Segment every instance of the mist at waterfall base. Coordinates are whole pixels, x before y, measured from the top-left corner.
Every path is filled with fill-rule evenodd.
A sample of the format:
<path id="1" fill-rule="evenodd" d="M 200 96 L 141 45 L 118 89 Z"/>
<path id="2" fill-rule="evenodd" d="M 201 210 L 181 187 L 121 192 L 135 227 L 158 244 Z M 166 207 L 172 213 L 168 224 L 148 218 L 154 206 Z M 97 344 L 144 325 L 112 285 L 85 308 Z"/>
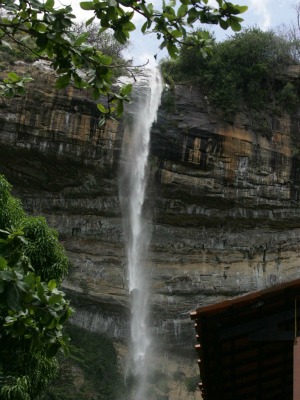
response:
<path id="1" fill-rule="evenodd" d="M 123 162 L 123 167 L 120 173 L 120 197 L 123 213 L 127 260 L 127 272 L 128 288 L 131 298 L 131 319 L 130 324 L 131 342 L 129 346 L 129 357 L 127 369 L 127 374 L 133 376 L 135 384 L 133 390 L 134 394 L 132 398 L 136 400 L 147 400 L 147 383 L 149 372 L 150 357 L 153 347 L 149 324 L 149 309 L 150 287 L 149 282 L 150 278 L 147 266 L 147 254 L 150 241 L 150 232 L 148 228 L 149 223 L 143 216 L 143 211 L 147 182 L 147 173 L 149 150 L 150 133 L 153 122 L 155 122 L 162 91 L 162 82 L 160 74 L 157 69 L 148 69 L 138 76 L 133 92 L 133 104 L 134 112 L 125 127 L 122 158 Z"/>

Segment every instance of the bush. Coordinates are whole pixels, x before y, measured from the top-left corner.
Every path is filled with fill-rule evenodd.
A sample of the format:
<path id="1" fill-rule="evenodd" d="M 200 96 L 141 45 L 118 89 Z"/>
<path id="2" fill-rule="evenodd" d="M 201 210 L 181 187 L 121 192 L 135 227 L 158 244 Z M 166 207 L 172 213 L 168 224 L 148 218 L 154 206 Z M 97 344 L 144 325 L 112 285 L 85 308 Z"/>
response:
<path id="1" fill-rule="evenodd" d="M 56 232 L 47 226 L 46 221 L 42 218 L 27 217 L 21 206 L 20 202 L 11 195 L 11 185 L 0 174 L 0 400 L 28 400 L 33 399 L 46 388 L 57 372 L 57 361 L 55 356 L 60 348 L 67 349 L 68 339 L 63 331 L 63 325 L 72 312 L 64 293 L 58 289 L 55 278 L 59 284 L 67 270 L 68 261 L 64 252 L 58 241 L 58 236 Z"/>
<path id="2" fill-rule="evenodd" d="M 294 85 L 290 82 L 288 82 L 282 89 L 279 94 L 279 101 L 283 108 L 288 110 L 290 111 L 294 111 L 298 105 L 299 103 L 296 87 L 295 89 Z"/>
<path id="3" fill-rule="evenodd" d="M 58 232 L 48 226 L 45 219 L 41 217 L 27 217 L 22 220 L 21 224 L 26 238 L 28 242 L 23 248 L 24 254 L 30 258 L 33 268 L 41 277 L 42 281 L 48 281 L 55 278 L 59 283 L 68 271 L 68 260 L 63 249 L 58 240 Z"/>
<path id="4" fill-rule="evenodd" d="M 187 82 L 200 84 L 210 103 L 221 109 L 227 119 L 232 119 L 236 113 L 244 109 L 253 110 L 269 114 L 279 107 L 283 111 L 290 112 L 297 103 L 297 90 L 291 85 L 282 80 L 282 72 L 292 63 L 299 62 L 292 56 L 292 43 L 282 37 L 278 36 L 272 31 L 264 32 L 257 28 L 251 28 L 237 34 L 221 43 L 215 43 L 213 39 L 211 53 L 203 59 L 202 49 L 195 47 L 191 48 L 186 46 L 181 49 L 179 59 L 175 61 L 163 60 L 161 67 L 163 74 L 173 79 L 174 83 Z"/>
<path id="5" fill-rule="evenodd" d="M 25 217 L 25 213 L 22 208 L 20 201 L 12 196 L 11 193 L 12 187 L 2 175 L 0 175 L 0 229 L 9 228 L 18 224 Z"/>

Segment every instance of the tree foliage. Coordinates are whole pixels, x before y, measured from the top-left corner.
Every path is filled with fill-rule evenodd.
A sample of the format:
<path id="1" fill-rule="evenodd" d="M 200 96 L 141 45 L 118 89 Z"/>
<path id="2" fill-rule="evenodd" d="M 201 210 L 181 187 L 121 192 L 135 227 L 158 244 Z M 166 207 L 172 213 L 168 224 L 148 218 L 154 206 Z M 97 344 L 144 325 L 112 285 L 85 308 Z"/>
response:
<path id="1" fill-rule="evenodd" d="M 127 65 L 127 63 L 123 57 L 123 52 L 130 46 L 130 42 L 128 40 L 123 44 L 119 42 L 114 38 L 113 34 L 109 31 L 104 31 L 99 33 L 101 26 L 95 22 L 90 23 L 87 27 L 85 22 L 75 22 L 72 27 L 72 32 L 78 36 L 83 34 L 87 32 L 86 43 L 94 47 L 99 51 L 111 57 L 114 65 L 118 63 L 121 64 Z"/>
<path id="2" fill-rule="evenodd" d="M 291 43 L 284 38 L 271 31 L 264 32 L 257 28 L 249 28 L 220 43 L 216 43 L 214 38 L 210 36 L 211 50 L 207 58 L 203 58 L 201 51 L 196 47 L 182 47 L 178 60 L 165 60 L 162 64 L 162 71 L 176 82 L 198 82 L 202 87 L 209 102 L 222 110 L 229 119 L 245 107 L 259 112 L 264 111 L 281 109 L 289 111 L 297 105 L 297 88 L 294 84 L 283 79 L 283 72 L 289 65 L 299 62 L 293 56 Z"/>
<path id="3" fill-rule="evenodd" d="M 294 5 L 294 7 L 296 18 L 295 20 L 291 20 L 288 24 L 283 24 L 278 27 L 277 28 L 277 32 L 289 42 L 291 46 L 291 53 L 294 59 L 296 59 L 300 62 L 300 2 L 299 2 Z"/>
<path id="4" fill-rule="evenodd" d="M 61 89 L 72 83 L 81 88 L 90 89 L 94 99 L 99 100 L 101 95 L 106 97 L 106 104 L 99 107 L 104 117 L 114 115 L 119 116 L 123 109 L 122 103 L 129 100 L 130 86 L 117 92 L 112 89 L 113 69 L 117 67 L 113 62 L 113 58 L 87 43 L 89 32 L 85 31 L 78 35 L 73 27 L 75 15 L 70 5 L 56 8 L 54 0 L 41 1 L 37 0 L 3 0 L 0 4 L 4 14 L 0 20 L 0 44 L 9 47 L 11 41 L 21 48 L 25 48 L 39 58 L 48 60 L 58 75 L 56 86 Z M 201 0 L 197 2 L 190 0 L 180 0 L 179 8 L 176 8 L 176 0 L 172 0 L 168 3 L 163 2 L 161 10 L 155 10 L 152 4 L 135 0 L 108 0 L 104 1 L 94 0 L 80 2 L 82 10 L 93 11 L 94 16 L 86 22 L 86 27 L 96 21 L 100 24 L 99 35 L 110 29 L 113 33 L 114 37 L 120 44 L 125 45 L 136 27 L 132 21 L 136 13 L 143 17 L 145 21 L 140 30 L 144 33 L 155 32 L 160 43 L 160 48 L 166 48 L 172 58 L 177 56 L 179 46 L 187 41 L 205 48 L 206 42 L 200 31 L 190 34 L 189 27 L 196 23 L 218 24 L 225 29 L 229 27 L 236 31 L 240 30 L 242 18 L 238 15 L 246 11 L 247 7 L 235 5 L 225 0 L 217 0 L 217 7 L 208 6 L 208 0 Z M 24 89 L 26 82 L 15 74 L 3 79 L 0 85 L 0 93 L 11 96 L 15 87 L 20 94 Z M 85 68 L 85 75 L 81 72 Z"/>
<path id="5" fill-rule="evenodd" d="M 11 195 L 11 187 L 2 175 L 0 178 L 0 398 L 4 400 L 33 399 L 43 390 L 54 376 L 57 369 L 57 361 L 54 357 L 60 348 L 67 349 L 68 340 L 63 331 L 63 325 L 72 313 L 69 303 L 65 298 L 65 294 L 59 289 L 59 284 L 67 271 L 68 261 L 58 241 L 57 233 L 48 227 L 44 219 L 40 218 L 27 217 L 24 212 L 19 201 Z"/>

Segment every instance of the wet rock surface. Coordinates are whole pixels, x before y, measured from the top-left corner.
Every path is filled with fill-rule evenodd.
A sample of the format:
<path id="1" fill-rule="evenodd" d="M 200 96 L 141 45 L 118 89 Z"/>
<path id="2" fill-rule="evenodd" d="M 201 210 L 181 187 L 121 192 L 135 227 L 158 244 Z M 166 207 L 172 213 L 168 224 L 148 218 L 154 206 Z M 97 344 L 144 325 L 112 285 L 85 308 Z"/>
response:
<path id="1" fill-rule="evenodd" d="M 239 114 L 234 124 L 226 124 L 207 102 L 197 87 L 178 86 L 173 90 L 165 90 L 157 120 L 152 129 L 150 150 L 148 199 L 145 208 L 152 235 L 150 254 L 147 262 L 152 284 L 152 327 L 165 351 L 184 358 L 197 357 L 193 352 L 194 330 L 188 313 L 197 307 L 272 285 L 299 276 L 300 229 L 299 186 L 299 160 L 294 157 L 295 144 L 291 135 L 298 129 L 298 118 L 286 116 L 274 117 L 272 137 L 267 138 L 251 130 L 248 116 Z M 103 130 L 97 127 L 97 108 L 85 92 L 71 88 L 61 91 L 52 90 L 52 74 L 37 67 L 31 71 L 36 80 L 29 87 L 26 98 L 3 99 L 0 108 L 0 170 L 14 186 L 14 193 L 21 198 L 25 208 L 31 215 L 44 215 L 50 225 L 58 230 L 71 262 L 70 273 L 63 284 L 77 311 L 72 322 L 92 330 L 106 332 L 117 340 L 126 340 L 129 333 L 128 318 L 130 311 L 126 275 L 125 236 L 119 203 L 118 184 L 118 169 L 122 165 L 121 146 L 123 135 L 131 135 L 120 125 L 109 123 Z"/>

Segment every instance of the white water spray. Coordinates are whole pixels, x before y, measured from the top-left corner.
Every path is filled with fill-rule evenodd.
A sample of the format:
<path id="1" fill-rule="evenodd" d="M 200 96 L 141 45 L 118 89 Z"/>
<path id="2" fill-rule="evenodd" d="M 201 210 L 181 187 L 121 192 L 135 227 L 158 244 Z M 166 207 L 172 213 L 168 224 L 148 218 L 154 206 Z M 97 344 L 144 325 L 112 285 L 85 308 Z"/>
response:
<path id="1" fill-rule="evenodd" d="M 149 290 L 146 263 L 147 252 L 149 243 L 149 232 L 146 222 L 143 217 L 143 209 L 147 179 L 147 168 L 149 149 L 150 131 L 153 123 L 156 119 L 157 111 L 159 106 L 162 89 L 161 76 L 157 70 L 148 70 L 139 80 L 134 104 L 135 108 L 134 118 L 130 130 L 130 136 L 127 143 L 124 156 L 125 164 L 121 179 L 121 196 L 123 204 L 124 216 L 126 223 L 128 275 L 128 284 L 130 293 L 132 297 L 131 314 L 131 344 L 130 348 L 132 363 L 132 371 L 136 377 L 137 383 L 134 398 L 138 400 L 147 400 L 145 391 L 147 381 L 149 352 L 151 344 L 151 337 L 148 325 L 149 295 Z"/>

